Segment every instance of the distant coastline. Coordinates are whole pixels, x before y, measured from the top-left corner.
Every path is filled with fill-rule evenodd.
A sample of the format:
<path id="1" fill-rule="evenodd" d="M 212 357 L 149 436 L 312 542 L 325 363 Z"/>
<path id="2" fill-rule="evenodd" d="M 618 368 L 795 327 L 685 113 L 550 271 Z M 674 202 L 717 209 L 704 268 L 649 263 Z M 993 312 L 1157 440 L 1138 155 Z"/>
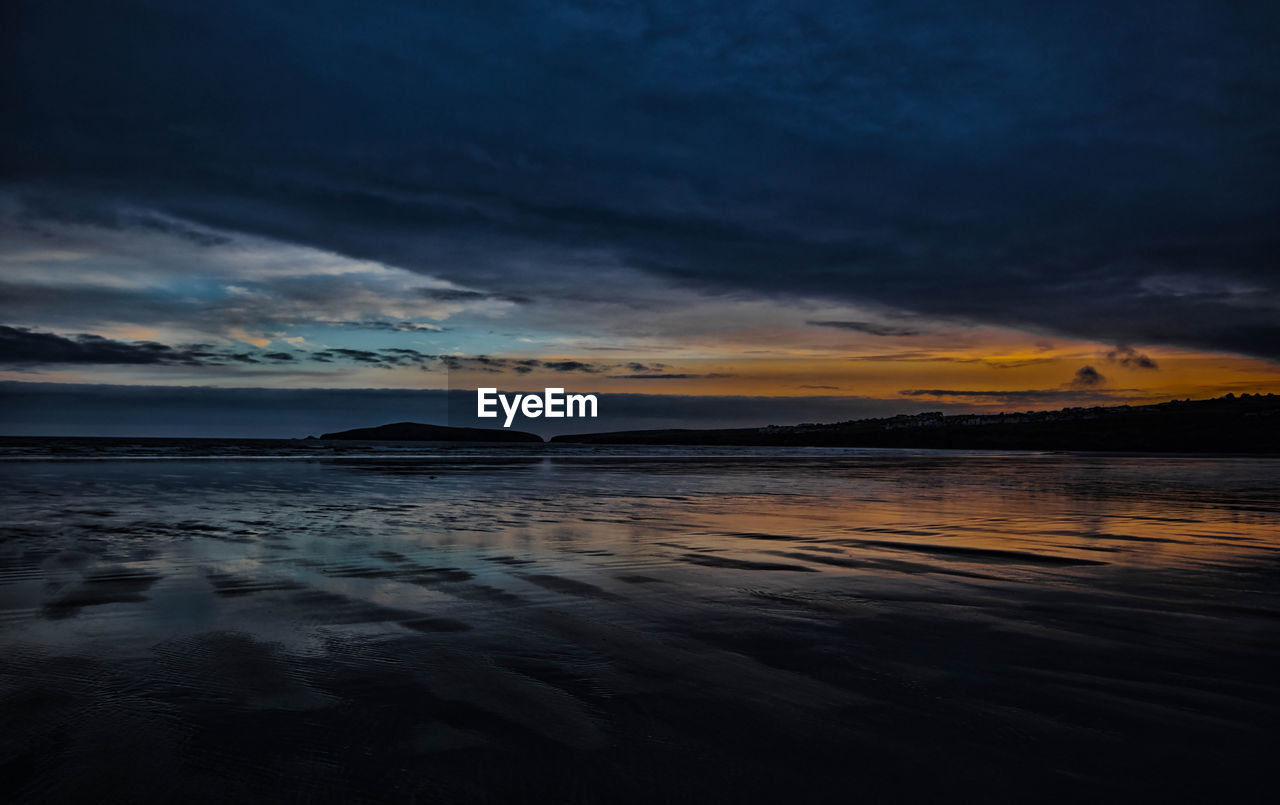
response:
<path id="1" fill-rule="evenodd" d="M 502 444 L 527 446 L 734 447 L 931 449 L 1194 454 L 1280 454 L 1280 394 L 1241 394 L 1203 400 L 1179 400 L 1139 406 L 1074 407 L 1048 411 L 947 415 L 937 412 L 853 420 L 825 424 L 771 425 L 747 428 L 635 430 L 559 435 L 546 439 L 535 433 L 497 428 L 450 427 L 408 421 L 301 437 L 115 436 L 0 436 L 7 457 L 37 456 L 47 445 L 57 456 L 70 457 L 93 454 L 101 448 L 120 458 L 167 444 L 163 455 L 182 457 L 196 447 L 236 443 L 249 447 L 235 449 L 235 454 L 257 454 L 274 444 L 304 453 L 357 450 L 362 443 L 412 444 Z M 180 450 L 171 446 L 179 443 L 189 446 Z"/>
<path id="2" fill-rule="evenodd" d="M 494 429 L 442 426 L 409 422 L 401 422 L 374 427 L 362 428 L 323 434 L 319 439 L 326 440 L 386 441 L 413 441 L 492 442 L 543 443 L 543 438 L 536 434 L 505 429 Z"/>
<path id="3" fill-rule="evenodd" d="M 551 438 L 552 443 L 630 445 L 811 446 L 940 449 L 1043 450 L 1138 452 L 1280 453 L 1280 396 L 1269 394 L 1228 395 L 1206 400 L 1177 400 L 1151 405 L 1066 408 L 1052 411 L 948 415 L 937 412 L 821 424 L 725 429 L 667 429 L 562 435 Z"/>

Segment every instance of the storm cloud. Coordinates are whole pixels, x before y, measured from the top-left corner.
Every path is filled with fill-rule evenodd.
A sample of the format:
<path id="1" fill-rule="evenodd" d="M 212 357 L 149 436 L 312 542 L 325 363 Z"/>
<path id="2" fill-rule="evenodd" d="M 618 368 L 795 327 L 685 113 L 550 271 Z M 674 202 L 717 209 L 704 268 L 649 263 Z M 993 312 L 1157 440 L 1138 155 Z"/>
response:
<path id="1" fill-rule="evenodd" d="M 1115 344 L 1176 345 L 1280 358 L 1280 279 L 1275 269 L 1280 213 L 1280 8 L 1273 4 L 1082 2 L 1028 10 L 1023 4 L 782 3 L 654 2 L 629 4 L 322 1 L 304 5 L 129 1 L 111 6 L 86 2 L 22 2 L 7 23 L 11 54 L 2 89 L 12 115 L 0 135 L 7 176 L 29 220 L 81 220 L 123 229 L 166 229 L 201 249 L 219 248 L 218 231 L 255 234 L 425 274 L 463 287 L 418 291 L 420 304 L 630 301 L 628 276 L 642 275 L 701 293 L 873 303 L 919 314 L 1066 334 Z"/>
<path id="2" fill-rule="evenodd" d="M 1102 385 L 1106 382 L 1106 378 L 1091 365 L 1087 365 L 1078 369 L 1069 384 L 1073 388 L 1081 388 L 1085 389 L 1094 388 Z"/>
<path id="3" fill-rule="evenodd" d="M 806 323 L 812 325 L 847 330 L 880 336 L 911 336 L 921 334 L 921 330 L 917 328 L 902 327 L 862 321 L 820 320 L 811 320 Z"/>
<path id="4" fill-rule="evenodd" d="M 313 353 L 254 350 L 242 350 L 224 345 L 198 344 L 169 345 L 152 341 L 123 341 L 92 334 L 62 334 L 38 331 L 29 328 L 0 325 L 0 366 L 20 367 L 41 365 L 156 366 L 225 366 L 229 364 L 282 364 L 310 358 L 326 362 L 341 354 L 354 360 L 376 363 L 424 363 L 437 358 L 410 350 L 385 350 L 380 353 L 361 353 L 351 350 L 326 350 Z M 407 360 L 405 355 L 395 353 L 408 353 L 413 360 Z"/>
<path id="5" fill-rule="evenodd" d="M 122 342 L 90 334 L 67 336 L 21 328 L 0 325 L 0 365 L 49 364 L 111 364 L 144 365 L 174 364 L 201 365 L 209 354 L 199 349 L 176 349 L 170 346 L 153 342 Z"/>
<path id="6" fill-rule="evenodd" d="M 1105 356 L 1108 361 L 1130 369 L 1138 369 L 1157 370 L 1159 367 L 1157 362 L 1149 356 L 1139 352 L 1129 345 L 1118 345 L 1107 352 Z"/>

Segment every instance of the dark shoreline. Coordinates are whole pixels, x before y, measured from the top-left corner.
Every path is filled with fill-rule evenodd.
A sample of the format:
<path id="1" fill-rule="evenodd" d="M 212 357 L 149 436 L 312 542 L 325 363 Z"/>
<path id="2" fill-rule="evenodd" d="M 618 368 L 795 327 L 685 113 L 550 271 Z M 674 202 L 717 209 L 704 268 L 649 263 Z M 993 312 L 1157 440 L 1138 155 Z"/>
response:
<path id="1" fill-rule="evenodd" d="M 552 443 L 653 445 L 780 446 L 1095 452 L 1110 453 L 1234 453 L 1247 455 L 1280 453 L 1280 397 L 1271 394 L 1233 396 L 1197 401 L 1173 401 L 1152 405 L 1060 409 L 1056 411 L 947 416 L 937 413 L 849 421 L 840 423 L 729 429 L 672 429 L 553 436 Z"/>
<path id="2" fill-rule="evenodd" d="M 831 445 L 799 445 L 595 443 L 577 442 L 511 443 L 454 441 L 328 440 L 290 438 L 63 436 L 0 436 L 0 461 L 149 460 L 220 460 L 260 458 L 315 461 L 410 461 L 465 460 L 473 458 L 596 460 L 737 460 L 752 458 L 772 461 L 916 456 L 959 459 L 974 456 L 1058 456 L 1090 458 L 1211 459 L 1280 459 L 1280 449 L 1269 452 L 1001 449 L 946 447 L 870 447 Z"/>
<path id="3" fill-rule="evenodd" d="M 305 437 L 263 438 L 168 436 L 0 436 L 0 446 L 68 445 L 74 443 L 158 445 L 173 441 L 191 445 L 232 443 L 306 451 L 317 455 L 387 447 L 462 449 L 484 445 L 529 450 L 598 447 L 849 448 L 861 449 L 1078 453 L 1094 455 L 1144 455 L 1257 456 L 1280 455 L 1280 395 L 1245 395 L 1195 401 L 1186 400 L 1141 406 L 1118 406 L 988 414 L 944 415 L 938 412 L 823 424 L 720 429 L 660 429 L 556 435 L 546 440 L 534 433 L 493 428 L 464 428 L 405 422 Z"/>

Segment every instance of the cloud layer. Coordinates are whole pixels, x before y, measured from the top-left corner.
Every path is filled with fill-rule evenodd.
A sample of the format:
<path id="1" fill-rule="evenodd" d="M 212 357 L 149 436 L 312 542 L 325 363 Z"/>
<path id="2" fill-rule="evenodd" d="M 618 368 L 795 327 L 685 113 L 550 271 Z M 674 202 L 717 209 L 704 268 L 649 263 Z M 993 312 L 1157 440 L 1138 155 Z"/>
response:
<path id="1" fill-rule="evenodd" d="M 428 324 L 468 305 L 580 310 L 584 329 L 609 327 L 604 305 L 660 310 L 680 293 L 872 304 L 938 318 L 1004 325 L 1119 344 L 1173 345 L 1280 358 L 1280 280 L 1275 270 L 1280 214 L 1280 10 L 1273 4 L 1085 2 L 1030 9 L 1019 3 L 695 3 L 320 2 L 299 5 L 128 1 L 105 13 L 94 2 L 26 3 L 17 17 L 4 100 L 16 113 L 0 133 L 0 150 L 28 227 L 58 223 L 181 239 L 193 252 L 227 249 L 227 232 L 257 235 L 433 278 L 416 289 L 398 279 L 258 277 L 215 304 L 185 304 L 138 287 L 54 289 L 30 277 L 5 280 L 9 311 L 149 305 L 176 318 L 366 320 Z M 916 326 L 821 317 L 817 324 L 884 337 L 902 335 Z M 1111 358 L 1127 368 L 1144 368 L 1137 353 Z M 32 313 L 8 322 L 55 324 Z"/>

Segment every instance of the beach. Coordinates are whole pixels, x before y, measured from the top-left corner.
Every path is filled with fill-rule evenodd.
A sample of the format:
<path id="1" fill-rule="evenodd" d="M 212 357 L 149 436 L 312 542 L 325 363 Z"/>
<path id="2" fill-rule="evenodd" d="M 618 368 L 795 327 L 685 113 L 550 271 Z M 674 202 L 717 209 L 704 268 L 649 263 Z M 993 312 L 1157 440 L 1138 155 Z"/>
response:
<path id="1" fill-rule="evenodd" d="M 1280 712 L 1280 474 L 1276 458 L 1144 456 L 875 450 L 450 448 L 315 448 L 177 441 L 126 445 L 8 444 L 0 456 L 0 797 L 11 802 L 523 802 L 1138 801 L 1206 796 L 1222 802 L 1264 800 Z"/>

